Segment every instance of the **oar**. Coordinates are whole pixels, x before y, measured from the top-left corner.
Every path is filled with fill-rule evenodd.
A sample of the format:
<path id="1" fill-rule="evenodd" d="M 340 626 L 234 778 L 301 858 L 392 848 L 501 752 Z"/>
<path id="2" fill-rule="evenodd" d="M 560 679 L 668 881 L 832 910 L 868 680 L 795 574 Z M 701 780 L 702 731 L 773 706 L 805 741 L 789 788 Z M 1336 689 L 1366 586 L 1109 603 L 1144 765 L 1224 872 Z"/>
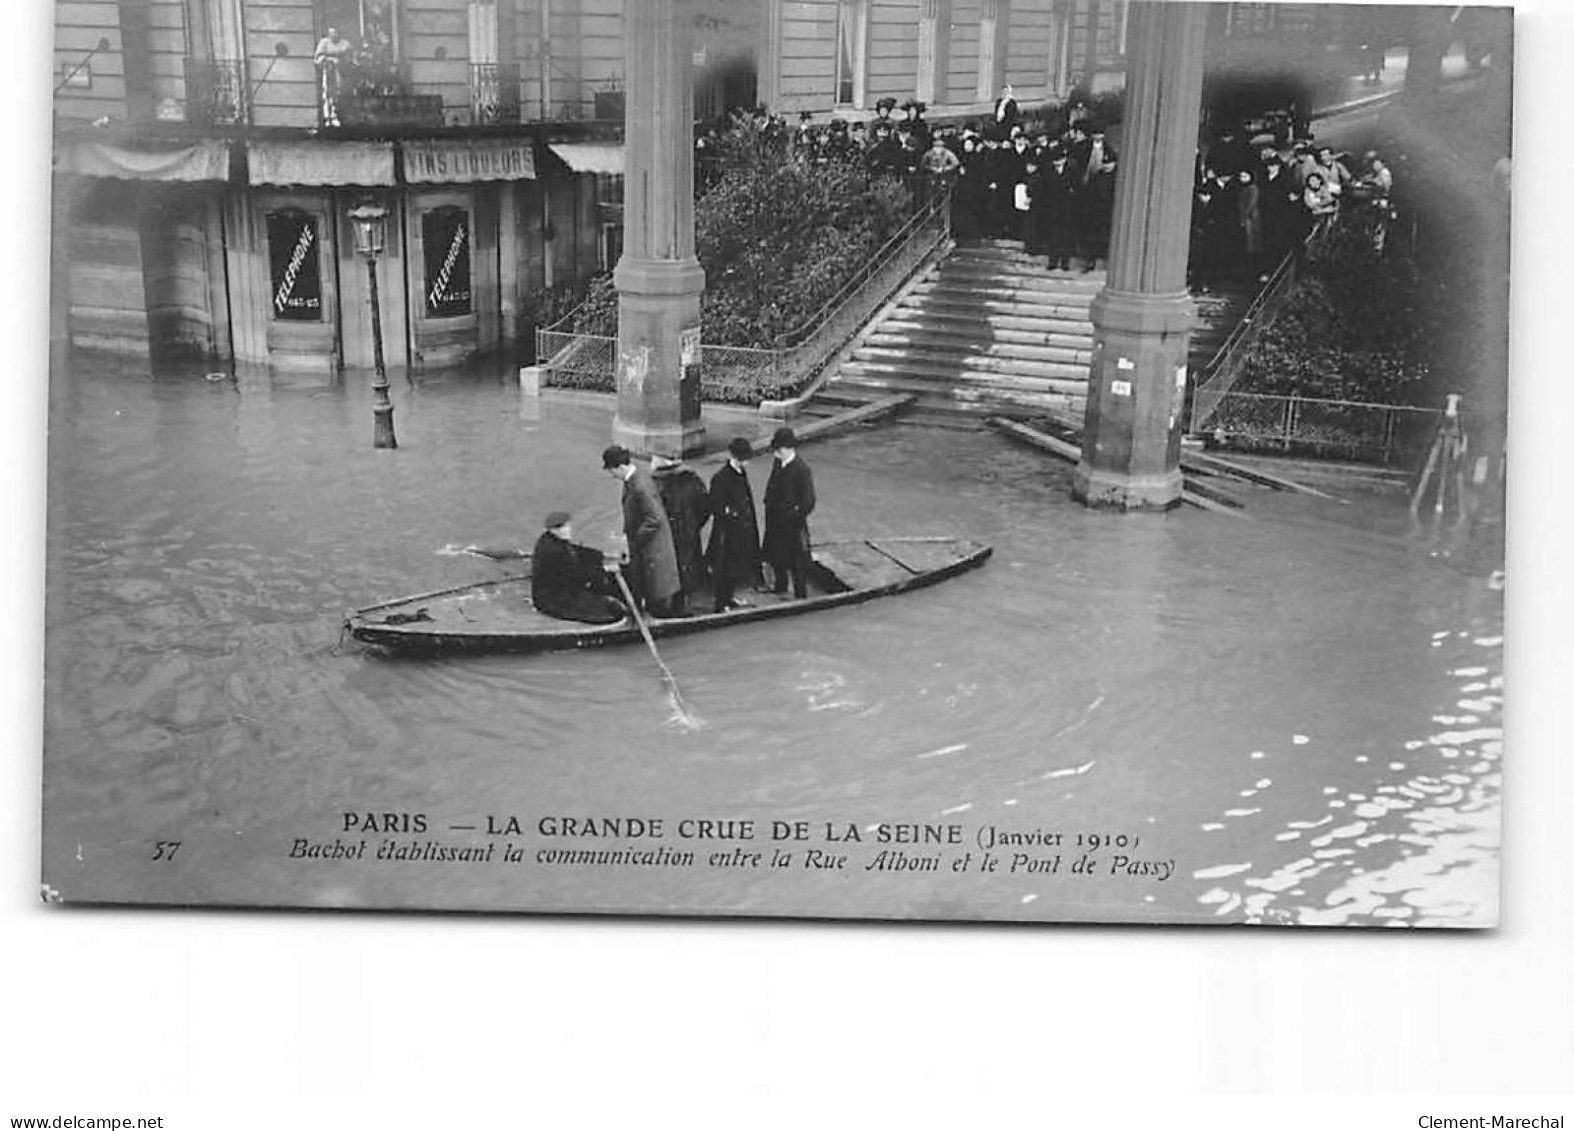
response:
<path id="1" fill-rule="evenodd" d="M 678 712 L 688 726 L 697 727 L 703 724 L 686 708 L 678 684 L 673 674 L 662 659 L 646 622 L 640 611 L 621 568 L 612 571 L 627 604 L 630 615 L 637 626 L 649 650 L 662 672 Z"/>

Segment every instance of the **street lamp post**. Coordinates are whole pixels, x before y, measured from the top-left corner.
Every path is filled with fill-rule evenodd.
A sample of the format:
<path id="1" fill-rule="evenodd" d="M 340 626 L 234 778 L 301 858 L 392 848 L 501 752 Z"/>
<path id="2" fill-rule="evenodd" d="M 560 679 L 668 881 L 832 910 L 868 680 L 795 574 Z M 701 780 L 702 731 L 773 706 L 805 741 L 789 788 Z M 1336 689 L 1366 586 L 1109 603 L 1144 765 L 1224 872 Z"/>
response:
<path id="1" fill-rule="evenodd" d="M 380 204 L 364 203 L 351 210 L 348 215 L 352 222 L 357 253 L 364 257 L 367 264 L 374 360 L 374 448 L 397 448 L 392 419 L 393 412 L 385 370 L 377 273 L 377 259 L 384 250 L 387 210 Z"/>

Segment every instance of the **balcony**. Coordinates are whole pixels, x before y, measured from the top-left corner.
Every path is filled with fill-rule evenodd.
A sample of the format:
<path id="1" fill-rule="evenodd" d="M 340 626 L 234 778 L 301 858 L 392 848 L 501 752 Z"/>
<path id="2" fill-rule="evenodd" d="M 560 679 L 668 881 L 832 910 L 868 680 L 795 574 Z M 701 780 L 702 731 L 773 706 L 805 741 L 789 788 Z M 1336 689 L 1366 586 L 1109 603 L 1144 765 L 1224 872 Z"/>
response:
<path id="1" fill-rule="evenodd" d="M 468 63 L 468 100 L 463 105 L 410 81 L 407 63 L 346 63 L 319 67 L 318 83 L 320 92 L 319 121 L 324 128 L 400 128 L 427 129 L 448 126 L 483 126 L 516 124 L 520 121 L 520 76 L 517 64 Z"/>
<path id="2" fill-rule="evenodd" d="M 520 120 L 520 72 L 517 64 L 485 63 L 470 63 L 470 99 L 471 125 L 484 125 L 516 123 Z"/>
<path id="3" fill-rule="evenodd" d="M 247 84 L 244 61 L 203 59 L 188 57 L 184 60 L 186 99 L 186 121 L 199 126 L 230 126 L 246 124 L 247 119 Z"/>

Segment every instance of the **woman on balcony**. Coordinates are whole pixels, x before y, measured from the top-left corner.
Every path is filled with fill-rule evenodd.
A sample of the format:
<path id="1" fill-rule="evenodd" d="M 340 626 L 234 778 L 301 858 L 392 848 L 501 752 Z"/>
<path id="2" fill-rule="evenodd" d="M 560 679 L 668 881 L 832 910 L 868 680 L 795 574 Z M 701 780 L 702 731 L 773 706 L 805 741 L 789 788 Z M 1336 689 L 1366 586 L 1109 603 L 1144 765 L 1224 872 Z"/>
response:
<path id="1" fill-rule="evenodd" d="M 342 37 L 336 27 L 330 26 L 315 47 L 313 58 L 318 70 L 318 74 L 321 122 L 325 126 L 339 126 L 338 101 L 341 83 L 340 67 L 343 62 L 347 61 L 353 48 L 349 40 Z"/>

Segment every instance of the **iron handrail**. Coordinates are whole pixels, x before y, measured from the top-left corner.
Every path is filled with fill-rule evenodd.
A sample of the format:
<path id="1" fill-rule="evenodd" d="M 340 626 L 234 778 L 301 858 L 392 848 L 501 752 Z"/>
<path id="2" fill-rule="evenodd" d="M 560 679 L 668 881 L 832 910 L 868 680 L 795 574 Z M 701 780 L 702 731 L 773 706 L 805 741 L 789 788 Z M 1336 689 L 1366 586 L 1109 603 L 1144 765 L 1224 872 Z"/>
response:
<path id="1" fill-rule="evenodd" d="M 777 335 L 771 346 L 729 347 L 741 348 L 787 350 L 802 344 L 838 311 L 855 290 L 887 265 L 921 225 L 938 214 L 949 220 L 950 190 L 947 190 L 913 213 L 873 254 L 866 263 L 825 303 L 796 326 Z M 589 304 L 588 298 L 543 330 L 554 333 L 576 333 L 571 327 Z"/>
<path id="2" fill-rule="evenodd" d="M 1281 300 L 1293 279 L 1298 264 L 1325 239 L 1333 227 L 1338 215 L 1320 220 L 1302 242 L 1286 253 L 1229 333 L 1203 368 L 1204 375 L 1193 390 L 1190 430 L 1195 432 L 1201 429 L 1217 406 L 1218 400 L 1232 389 L 1244 351 L 1267 324 L 1264 314 Z M 1201 407 L 1208 396 L 1214 398 L 1214 404 L 1205 411 Z"/>
<path id="3" fill-rule="evenodd" d="M 907 219 L 841 288 L 817 310 L 796 327 L 776 335 L 775 346 L 779 349 L 789 349 L 801 344 L 832 318 L 855 292 L 891 262 L 902 248 L 914 239 L 915 235 L 937 215 L 949 218 L 950 194 L 948 190 L 939 194 Z"/>

